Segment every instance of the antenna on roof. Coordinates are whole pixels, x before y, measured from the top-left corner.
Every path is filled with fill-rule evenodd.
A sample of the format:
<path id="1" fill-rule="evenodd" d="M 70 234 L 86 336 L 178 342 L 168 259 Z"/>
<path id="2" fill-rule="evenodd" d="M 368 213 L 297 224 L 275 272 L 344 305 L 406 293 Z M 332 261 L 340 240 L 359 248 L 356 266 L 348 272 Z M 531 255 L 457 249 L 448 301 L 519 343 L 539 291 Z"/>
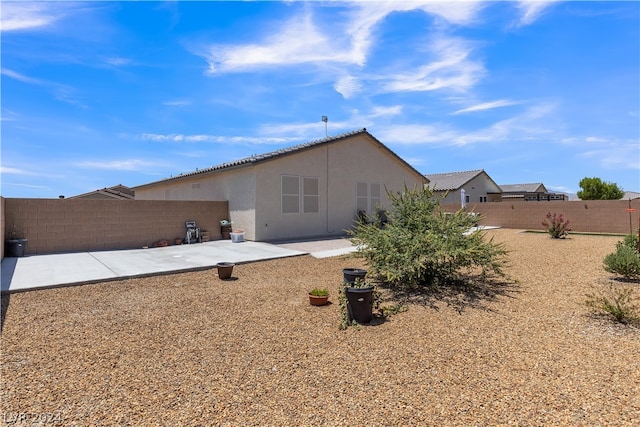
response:
<path id="1" fill-rule="evenodd" d="M 326 116 L 322 116 L 322 120 L 325 124 L 325 137 L 328 137 L 328 132 L 327 127 L 328 117 Z"/>

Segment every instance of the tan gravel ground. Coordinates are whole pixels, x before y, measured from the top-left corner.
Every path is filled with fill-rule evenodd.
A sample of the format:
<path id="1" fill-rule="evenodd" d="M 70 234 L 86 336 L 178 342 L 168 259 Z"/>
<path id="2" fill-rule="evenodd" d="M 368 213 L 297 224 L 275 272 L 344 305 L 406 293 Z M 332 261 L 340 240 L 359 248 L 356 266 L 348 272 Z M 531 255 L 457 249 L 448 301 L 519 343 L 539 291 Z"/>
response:
<path id="1" fill-rule="evenodd" d="M 30 425 L 35 416 L 44 421 L 48 415 L 60 425 L 139 425 L 407 426 L 411 425 L 624 426 L 640 425 L 640 330 L 592 316 L 584 303 L 586 293 L 607 287 L 610 275 L 602 269 L 602 258 L 614 250 L 618 237 L 574 235 L 565 240 L 552 240 L 546 235 L 504 229 L 487 232 L 511 249 L 509 273 L 519 282 L 489 284 L 465 291 L 425 295 L 413 298 L 408 310 L 375 325 L 339 331 L 339 305 L 336 297 L 344 267 L 365 267 L 360 260 L 337 258 L 317 259 L 307 256 L 239 265 L 233 270 L 236 280 L 220 281 L 213 270 L 12 294 L 2 331 L 0 422 L 10 425 Z M 314 286 L 329 286 L 333 305 L 310 307 L 305 293 Z M 13 423 L 18 416 L 29 422 Z"/>

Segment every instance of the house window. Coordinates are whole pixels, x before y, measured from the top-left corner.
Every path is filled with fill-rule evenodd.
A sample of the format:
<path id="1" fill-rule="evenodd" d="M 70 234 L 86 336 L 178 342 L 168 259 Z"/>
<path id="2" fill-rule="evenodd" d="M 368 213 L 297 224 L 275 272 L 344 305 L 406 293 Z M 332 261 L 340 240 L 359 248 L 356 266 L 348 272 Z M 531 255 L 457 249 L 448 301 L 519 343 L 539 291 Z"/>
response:
<path id="1" fill-rule="evenodd" d="M 287 176 L 283 175 L 281 178 L 281 185 L 282 209 L 282 213 L 300 213 L 300 185 L 298 176 Z"/>
<path id="2" fill-rule="evenodd" d="M 357 183 L 356 196 L 356 203 L 357 211 L 360 212 L 360 211 L 367 212 L 368 210 L 368 183 Z"/>
<path id="3" fill-rule="evenodd" d="M 282 213 L 319 213 L 319 185 L 318 178 L 293 176 L 284 174 L 281 178 L 281 195 Z"/>
<path id="4" fill-rule="evenodd" d="M 356 207 L 358 212 L 362 211 L 369 213 L 373 213 L 375 209 L 381 207 L 381 185 L 378 183 L 357 183 L 356 188 Z"/>
<path id="5" fill-rule="evenodd" d="M 374 183 L 370 184 L 370 211 L 372 212 L 377 208 L 381 208 L 381 185 L 377 183 Z"/>
<path id="6" fill-rule="evenodd" d="M 485 196 L 480 196 L 480 202 L 483 203 L 487 202 L 487 197 Z"/>
<path id="7" fill-rule="evenodd" d="M 303 213 L 319 213 L 319 183 L 317 178 L 304 177 L 302 178 L 303 196 Z"/>

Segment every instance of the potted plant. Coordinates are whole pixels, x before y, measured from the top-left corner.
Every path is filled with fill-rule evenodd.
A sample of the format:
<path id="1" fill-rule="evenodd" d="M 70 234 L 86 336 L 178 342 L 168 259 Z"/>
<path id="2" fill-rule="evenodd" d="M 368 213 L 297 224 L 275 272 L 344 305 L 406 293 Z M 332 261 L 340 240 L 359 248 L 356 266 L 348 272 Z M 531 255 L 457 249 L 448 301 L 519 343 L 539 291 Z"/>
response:
<path id="1" fill-rule="evenodd" d="M 326 305 L 328 302 L 329 294 L 328 289 L 324 288 L 319 288 L 317 287 L 312 289 L 309 293 L 309 301 L 311 305 L 318 306 Z"/>
<path id="2" fill-rule="evenodd" d="M 9 238 L 5 240 L 5 255 L 8 257 L 22 257 L 24 256 L 28 240 L 27 238 L 21 237 L 21 233 L 19 233 L 16 225 L 13 225 L 12 229 L 9 234 Z"/>
<path id="3" fill-rule="evenodd" d="M 351 324 L 354 321 L 361 324 L 370 323 L 373 319 L 374 293 L 374 286 L 369 284 L 365 280 L 367 271 L 362 269 L 352 268 L 343 268 L 344 284 L 343 297 L 341 303 L 344 307 L 344 313 L 346 317 L 347 324 Z"/>

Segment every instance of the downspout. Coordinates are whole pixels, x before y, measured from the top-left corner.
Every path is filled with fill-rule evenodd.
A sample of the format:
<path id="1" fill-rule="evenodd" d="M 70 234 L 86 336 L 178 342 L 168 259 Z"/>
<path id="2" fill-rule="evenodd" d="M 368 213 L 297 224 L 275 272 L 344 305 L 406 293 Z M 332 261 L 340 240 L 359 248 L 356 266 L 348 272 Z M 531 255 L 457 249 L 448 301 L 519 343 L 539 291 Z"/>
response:
<path id="1" fill-rule="evenodd" d="M 326 152 L 327 156 L 326 161 L 326 169 L 327 167 L 326 173 L 327 175 L 325 191 L 325 199 L 327 203 L 325 214 L 326 218 L 326 224 L 325 231 L 326 229 L 326 234 L 331 234 L 331 230 L 329 230 L 329 145 L 328 143 L 326 148 L 327 148 Z"/>

